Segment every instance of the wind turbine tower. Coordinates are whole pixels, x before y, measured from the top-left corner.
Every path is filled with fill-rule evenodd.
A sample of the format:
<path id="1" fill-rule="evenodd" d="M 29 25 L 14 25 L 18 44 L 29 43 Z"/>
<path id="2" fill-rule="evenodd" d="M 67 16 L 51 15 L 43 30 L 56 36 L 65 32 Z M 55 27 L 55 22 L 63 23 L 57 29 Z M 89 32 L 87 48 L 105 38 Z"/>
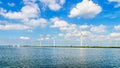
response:
<path id="1" fill-rule="evenodd" d="M 40 40 L 40 47 L 42 45 L 41 38 Z"/>
<path id="2" fill-rule="evenodd" d="M 83 44 L 83 40 L 82 42 L 83 38 L 82 40 L 83 35 L 81 31 L 80 36 L 80 46 L 84 45 Z"/>
<path id="3" fill-rule="evenodd" d="M 40 46 L 42 46 L 42 42 L 43 38 L 40 38 Z"/>
<path id="4" fill-rule="evenodd" d="M 56 37 L 57 36 L 53 37 L 53 46 L 56 46 L 56 40 L 55 39 Z"/>
<path id="5" fill-rule="evenodd" d="M 39 38 L 40 44 L 40 46 L 42 46 L 42 42 L 43 38 L 42 39 L 40 34 L 40 40 Z"/>
<path id="6" fill-rule="evenodd" d="M 53 41 L 53 46 L 57 46 L 54 44 L 56 44 L 56 40 L 54 38 Z"/>

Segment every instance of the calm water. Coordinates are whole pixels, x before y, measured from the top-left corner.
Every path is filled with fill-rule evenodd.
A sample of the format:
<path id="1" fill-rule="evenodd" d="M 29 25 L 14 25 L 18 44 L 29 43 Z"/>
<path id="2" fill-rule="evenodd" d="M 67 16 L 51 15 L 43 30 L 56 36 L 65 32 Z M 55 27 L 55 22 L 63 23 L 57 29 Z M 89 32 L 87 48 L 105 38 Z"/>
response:
<path id="1" fill-rule="evenodd" d="M 120 49 L 114 49 L 110 48 L 112 49 L 107 48 L 101 49 L 103 48 L 83 48 L 85 49 L 81 48 L 25 48 L 21 47 L 21 48 L 4 47 L 0 47 L 0 68 L 120 68 Z"/>

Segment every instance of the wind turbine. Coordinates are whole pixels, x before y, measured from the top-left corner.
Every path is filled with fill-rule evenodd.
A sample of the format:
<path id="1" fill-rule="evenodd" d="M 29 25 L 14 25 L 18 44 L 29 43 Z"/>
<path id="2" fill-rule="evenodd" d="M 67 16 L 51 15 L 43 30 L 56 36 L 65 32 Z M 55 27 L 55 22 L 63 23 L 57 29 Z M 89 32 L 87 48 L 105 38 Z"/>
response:
<path id="1" fill-rule="evenodd" d="M 54 44 L 56 44 L 56 40 L 54 38 L 53 41 L 53 46 L 57 46 Z"/>
<path id="2" fill-rule="evenodd" d="M 53 41 L 53 46 L 56 46 L 56 41 L 57 33 L 56 31 L 53 35 L 52 39 Z"/>
<path id="3" fill-rule="evenodd" d="M 53 46 L 56 46 L 56 42 L 55 37 L 51 39 L 53 39 Z"/>
<path id="4" fill-rule="evenodd" d="M 42 44 L 41 39 L 39 39 L 40 43 L 40 47 Z"/>
<path id="5" fill-rule="evenodd" d="M 40 46 L 42 46 L 42 42 L 43 38 L 42 39 L 40 34 L 40 40 L 39 38 L 40 44 Z"/>
<path id="6" fill-rule="evenodd" d="M 84 45 L 83 44 L 83 40 L 82 42 L 83 38 L 82 40 L 83 33 L 81 32 L 80 32 L 80 46 Z"/>
<path id="7" fill-rule="evenodd" d="M 40 38 L 40 46 L 42 46 L 42 42 L 43 38 Z"/>

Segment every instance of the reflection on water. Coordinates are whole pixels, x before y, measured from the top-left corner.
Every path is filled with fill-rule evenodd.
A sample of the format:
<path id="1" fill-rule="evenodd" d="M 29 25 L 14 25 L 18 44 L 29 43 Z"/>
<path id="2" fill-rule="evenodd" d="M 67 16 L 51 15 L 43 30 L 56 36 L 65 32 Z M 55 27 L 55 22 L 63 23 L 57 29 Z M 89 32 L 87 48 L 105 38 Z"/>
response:
<path id="1" fill-rule="evenodd" d="M 21 48 L 23 47 L 19 48 L 2 47 L 0 49 L 0 68 L 120 68 L 120 49 L 111 49 L 103 48 L 105 49 L 99 48 Z"/>

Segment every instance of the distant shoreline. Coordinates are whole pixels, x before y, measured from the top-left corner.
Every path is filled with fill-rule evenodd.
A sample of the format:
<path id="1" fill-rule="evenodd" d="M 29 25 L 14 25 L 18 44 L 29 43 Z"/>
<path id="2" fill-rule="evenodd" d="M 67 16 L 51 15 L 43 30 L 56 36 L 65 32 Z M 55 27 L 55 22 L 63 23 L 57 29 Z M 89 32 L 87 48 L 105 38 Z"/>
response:
<path id="1" fill-rule="evenodd" d="M 120 46 L 21 46 L 24 47 L 31 47 L 44 48 L 120 48 Z"/>
<path id="2" fill-rule="evenodd" d="M 120 48 L 120 46 L 35 46 L 23 45 L 19 46 L 15 45 L 16 46 L 6 45 L 8 46 L 4 45 L 1 45 L 0 47 L 26 47 L 39 48 Z"/>

